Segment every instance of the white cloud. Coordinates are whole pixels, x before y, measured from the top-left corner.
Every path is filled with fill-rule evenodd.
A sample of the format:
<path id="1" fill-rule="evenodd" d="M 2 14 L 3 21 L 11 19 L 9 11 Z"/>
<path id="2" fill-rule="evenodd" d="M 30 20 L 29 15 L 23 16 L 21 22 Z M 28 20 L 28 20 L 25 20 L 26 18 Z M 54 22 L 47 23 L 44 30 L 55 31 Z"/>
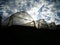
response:
<path id="1" fill-rule="evenodd" d="M 55 21 L 57 25 L 58 24 L 60 23 L 60 22 L 58 23 L 59 22 L 55 20 L 55 18 L 60 19 L 57 15 L 57 12 L 60 12 L 60 8 L 56 8 L 55 6 L 59 6 L 60 4 L 58 0 L 57 3 L 52 2 L 52 3 L 49 2 L 45 0 L 41 0 L 38 2 L 34 2 L 34 0 L 29 0 L 31 1 L 27 0 L 13 0 L 15 1 L 10 1 L 8 2 L 10 3 L 6 2 L 9 3 L 3 6 L 3 11 L 2 9 L 3 15 L 4 17 L 8 17 L 9 15 L 13 15 L 8 13 L 7 14 L 7 10 L 9 10 L 14 13 L 22 11 L 20 9 L 24 10 L 22 9 L 24 5 L 24 8 L 30 15 L 31 16 L 36 20 L 38 19 L 42 19 L 40 18 L 45 19 L 48 23 L 52 23 L 50 22 Z M 39 12 L 38 10 L 41 9 L 41 8 L 44 4 L 44 8 L 43 6 L 42 11 Z M 30 7 L 27 6 L 27 2 L 30 2 Z M 47 17 L 49 17 L 51 18 L 48 22 L 47 19 L 48 21 Z M 56 16 L 55 17 L 55 15 L 56 15 Z"/>
<path id="2" fill-rule="evenodd" d="M 4 17 L 8 17 L 8 13 L 4 12 L 3 15 Z"/>
<path id="3" fill-rule="evenodd" d="M 56 21 L 58 20 L 55 21 L 56 25 L 60 25 L 60 21 Z"/>

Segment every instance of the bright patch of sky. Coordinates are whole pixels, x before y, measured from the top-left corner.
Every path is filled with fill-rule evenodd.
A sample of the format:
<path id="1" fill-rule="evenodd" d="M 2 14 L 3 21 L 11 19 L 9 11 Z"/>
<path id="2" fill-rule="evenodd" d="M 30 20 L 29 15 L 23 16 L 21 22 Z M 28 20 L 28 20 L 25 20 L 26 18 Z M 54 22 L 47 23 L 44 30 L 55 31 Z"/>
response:
<path id="1" fill-rule="evenodd" d="M 6 17 L 7 18 L 11 15 L 17 12 L 24 11 L 25 11 L 35 20 L 43 19 L 48 23 L 55 22 L 57 24 L 55 25 L 60 25 L 60 1 L 58 0 L 0 0 L 0 15 L 2 15 L 3 21 Z"/>

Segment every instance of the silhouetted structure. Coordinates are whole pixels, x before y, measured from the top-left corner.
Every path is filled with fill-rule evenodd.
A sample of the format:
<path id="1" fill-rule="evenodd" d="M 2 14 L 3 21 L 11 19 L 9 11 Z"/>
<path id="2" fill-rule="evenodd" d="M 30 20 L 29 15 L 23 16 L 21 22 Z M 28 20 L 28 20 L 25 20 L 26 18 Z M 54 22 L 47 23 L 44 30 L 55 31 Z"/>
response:
<path id="1" fill-rule="evenodd" d="M 55 23 L 53 21 L 51 24 L 47 24 L 45 20 L 43 19 L 41 19 L 34 21 L 32 17 L 26 12 L 18 12 L 12 15 L 6 19 L 4 24 L 6 24 L 6 26 L 18 25 L 27 26 L 35 27 L 40 29 L 41 28 L 45 28 L 54 29 L 55 27 Z"/>

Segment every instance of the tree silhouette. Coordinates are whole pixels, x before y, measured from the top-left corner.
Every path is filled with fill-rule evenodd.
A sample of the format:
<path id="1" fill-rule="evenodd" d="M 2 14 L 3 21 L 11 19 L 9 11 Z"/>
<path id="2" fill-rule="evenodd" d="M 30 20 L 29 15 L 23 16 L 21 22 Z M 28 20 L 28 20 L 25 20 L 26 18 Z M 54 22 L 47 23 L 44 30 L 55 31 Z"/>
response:
<path id="1" fill-rule="evenodd" d="M 25 12 L 18 12 L 12 15 L 4 20 L 4 23 L 6 21 L 7 23 L 6 23 L 6 26 L 10 26 L 14 24 L 14 20 L 15 18 L 19 19 L 19 21 L 17 21 L 18 22 L 20 23 L 20 25 L 22 25 L 22 26 L 31 26 L 36 28 L 49 28 L 49 29 L 52 29 L 55 28 L 55 23 L 52 22 L 51 24 L 47 24 L 47 22 L 44 19 L 39 19 L 39 20 L 34 21 L 33 18 L 29 14 Z M 16 20 L 15 20 L 15 23 L 16 23 Z M 25 23 L 27 21 L 27 23 Z M 32 22 L 33 24 L 31 24 Z M 27 18 L 26 18 L 27 17 Z M 32 20 L 31 19 L 32 19 Z M 22 20 L 23 20 L 23 21 Z M 20 22 L 19 21 L 20 21 Z M 22 22 L 21 21 L 22 21 Z M 21 24 L 22 23 L 22 24 Z"/>
<path id="2" fill-rule="evenodd" d="M 0 27 L 2 23 L 2 17 L 0 15 Z"/>

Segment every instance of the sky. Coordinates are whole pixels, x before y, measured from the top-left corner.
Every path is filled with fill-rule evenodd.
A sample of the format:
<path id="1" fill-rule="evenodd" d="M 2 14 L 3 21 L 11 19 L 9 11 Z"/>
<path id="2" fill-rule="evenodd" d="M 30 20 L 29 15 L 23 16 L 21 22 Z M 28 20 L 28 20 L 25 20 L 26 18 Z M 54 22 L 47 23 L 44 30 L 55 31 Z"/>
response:
<path id="1" fill-rule="evenodd" d="M 2 22 L 7 18 L 13 14 L 18 12 L 25 11 L 35 20 L 43 19 L 48 23 L 55 22 L 56 25 L 60 25 L 60 1 L 58 0 L 0 0 L 0 16 L 2 16 Z"/>

